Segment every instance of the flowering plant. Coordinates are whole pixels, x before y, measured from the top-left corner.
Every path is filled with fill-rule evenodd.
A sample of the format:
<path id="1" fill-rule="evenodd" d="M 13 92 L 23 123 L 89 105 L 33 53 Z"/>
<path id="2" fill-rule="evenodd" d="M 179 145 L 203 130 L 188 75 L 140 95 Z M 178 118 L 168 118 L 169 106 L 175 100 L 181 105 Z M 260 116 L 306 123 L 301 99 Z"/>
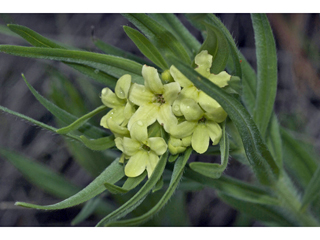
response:
<path id="1" fill-rule="evenodd" d="M 174 14 L 123 14 L 138 30 L 124 25 L 124 31 L 148 60 L 141 59 L 109 46 L 105 54 L 67 48 L 23 26 L 10 24 L 8 28 L 29 42 L 33 47 L 0 45 L 0 52 L 24 57 L 48 59 L 62 62 L 103 85 L 100 96 L 102 105 L 81 117 L 77 117 L 45 98 L 32 87 L 23 74 L 23 79 L 34 96 L 59 120 L 60 128 L 56 128 L 0 106 L 1 110 L 80 143 L 76 148 L 84 148 L 101 153 L 100 158 L 94 162 L 85 161 L 83 166 L 96 177 L 90 184 L 81 190 L 73 189 L 69 197 L 58 203 L 44 206 L 17 201 L 17 206 L 46 210 L 55 210 L 85 204 L 75 223 L 79 222 L 94 212 L 104 216 L 96 226 L 125 226 L 140 225 L 152 218 L 167 203 L 181 183 L 188 190 L 195 184 L 199 187 L 207 186 L 216 189 L 220 198 L 234 208 L 268 225 L 277 226 L 319 226 L 319 163 L 311 157 L 304 159 L 294 158 L 297 164 L 288 164 L 283 153 L 283 145 L 289 142 L 294 145 L 298 144 L 288 131 L 279 125 L 274 109 L 277 86 L 277 63 L 275 43 L 267 17 L 263 14 L 251 14 L 255 37 L 257 58 L 257 74 L 239 51 L 229 31 L 214 14 L 187 14 L 187 19 L 202 32 L 205 40 L 202 44 L 185 28 Z M 0 155 L 12 162 L 35 183 L 50 188 L 46 184 L 49 178 L 43 169 L 35 167 L 34 172 L 45 177 L 32 176 L 26 164 L 17 154 L 0 147 Z M 227 167 L 230 156 L 250 167 L 256 181 L 245 182 L 223 174 Z M 215 154 L 221 156 L 221 164 L 196 161 L 187 163 L 192 154 Z M 157 202 L 140 215 L 121 220 L 145 203 L 147 197 L 153 197 Z M 117 209 L 109 210 L 106 197 L 101 193 L 107 193 L 120 198 L 122 203 Z M 311 173 L 307 176 L 299 173 L 298 164 L 312 166 Z M 89 123 L 89 119 L 101 113 L 100 126 Z M 56 176 L 53 185 L 63 189 L 67 184 Z M 303 182 L 303 196 L 298 196 L 298 189 L 295 182 Z M 111 156 L 115 157 L 105 165 L 100 163 Z M 97 46 L 105 46 L 100 40 L 94 40 Z M 296 179 L 286 171 L 295 172 Z M 161 191 L 161 197 L 154 194 Z"/>

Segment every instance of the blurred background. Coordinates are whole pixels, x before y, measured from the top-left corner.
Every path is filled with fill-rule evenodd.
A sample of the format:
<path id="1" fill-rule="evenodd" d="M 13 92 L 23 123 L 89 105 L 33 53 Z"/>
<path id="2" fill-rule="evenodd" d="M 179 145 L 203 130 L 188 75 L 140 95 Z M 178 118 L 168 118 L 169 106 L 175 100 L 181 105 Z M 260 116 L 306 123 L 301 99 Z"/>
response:
<path id="1" fill-rule="evenodd" d="M 278 52 L 278 90 L 276 99 L 275 110 L 281 125 L 298 132 L 298 137 L 309 142 L 315 151 L 320 153 L 320 40 L 320 23 L 319 14 L 267 14 L 276 40 Z M 21 72 L 38 92 L 50 99 L 57 91 L 61 91 L 61 85 L 69 81 L 79 87 L 79 96 L 86 92 L 105 87 L 96 83 L 93 89 L 80 86 L 89 79 L 63 64 L 58 62 L 17 57 L 0 53 L 0 105 L 33 118 L 52 126 L 58 126 L 53 117 L 32 95 L 21 77 Z M 0 22 L 2 29 L 9 23 L 24 25 L 46 37 L 70 46 L 96 52 L 101 52 L 94 44 L 92 39 L 97 38 L 107 43 L 142 57 L 143 56 L 123 31 L 122 26 L 127 25 L 133 27 L 121 14 L 0 14 Z M 12 150 L 44 164 L 54 171 L 61 173 L 74 184 L 83 188 L 94 178 L 79 165 L 62 137 L 43 130 L 8 114 L 0 112 L 0 147 Z M 29 183 L 11 163 L 0 157 L 0 226 L 68 226 L 81 209 L 76 207 L 57 211 L 40 211 L 18 207 L 13 204 L 19 201 L 43 205 L 55 203 L 62 199 L 45 192 Z M 157 217 L 145 225 L 204 226 L 261 226 L 261 224 L 238 212 L 218 199 L 214 189 L 205 188 L 201 190 L 196 189 L 188 192 L 177 191 L 174 199 L 170 201 Z M 256 67 L 255 47 L 250 14 L 217 14 L 232 34 L 240 50 L 255 69 Z M 245 166 L 232 159 L 225 173 L 243 180 L 249 180 L 251 176 Z M 5 34 L 3 29 L 0 35 L 0 44 L 7 44 L 29 46 L 24 40 L 14 35 Z M 89 112 L 101 104 L 98 92 L 89 99 L 81 99 Z M 176 14 L 182 22 L 200 41 L 203 41 L 201 34 L 186 19 L 183 14 Z M 166 219 L 166 214 L 177 210 L 187 213 L 180 220 Z M 77 226 L 94 226 L 100 219 L 95 216 L 91 216 Z M 65 99 L 71 105 L 64 107 L 72 112 L 72 104 L 66 92 Z M 77 116 L 82 116 L 86 112 L 73 112 Z M 211 161 L 211 157 L 205 156 L 204 161 Z"/>

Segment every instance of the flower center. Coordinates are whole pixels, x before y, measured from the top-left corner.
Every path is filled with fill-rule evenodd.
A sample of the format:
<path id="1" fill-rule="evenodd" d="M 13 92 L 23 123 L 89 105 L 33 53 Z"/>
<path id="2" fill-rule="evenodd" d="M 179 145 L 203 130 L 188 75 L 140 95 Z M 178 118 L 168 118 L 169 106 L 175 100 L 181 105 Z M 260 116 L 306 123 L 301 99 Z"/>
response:
<path id="1" fill-rule="evenodd" d="M 157 94 L 156 93 L 154 102 L 156 103 L 160 103 L 161 105 L 165 103 L 165 100 L 162 94 Z"/>
<path id="2" fill-rule="evenodd" d="M 206 122 L 206 118 L 204 117 L 202 117 L 199 121 L 198 119 L 198 123 L 205 123 Z"/>
<path id="3" fill-rule="evenodd" d="M 144 144 L 142 145 L 142 149 L 144 149 L 146 151 L 150 151 L 150 147 Z"/>

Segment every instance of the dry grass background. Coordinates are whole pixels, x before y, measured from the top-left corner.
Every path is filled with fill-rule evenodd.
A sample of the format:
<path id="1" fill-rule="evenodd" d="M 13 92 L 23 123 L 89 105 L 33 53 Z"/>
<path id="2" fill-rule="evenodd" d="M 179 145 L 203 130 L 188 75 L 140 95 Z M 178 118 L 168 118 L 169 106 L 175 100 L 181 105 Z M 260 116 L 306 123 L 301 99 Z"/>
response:
<path id="1" fill-rule="evenodd" d="M 282 125 L 299 132 L 303 138 L 307 138 L 319 153 L 320 145 L 320 84 L 319 80 L 320 68 L 320 23 L 318 14 L 269 14 L 268 16 L 276 38 L 276 43 L 278 50 L 278 75 L 279 81 L 275 109 Z M 14 23 L 26 26 L 47 37 L 72 46 L 92 51 L 100 52 L 91 41 L 93 27 L 95 36 L 108 43 L 141 56 L 140 52 L 122 30 L 123 25 L 132 25 L 119 14 L 1 14 L 0 19 L 0 24 Z M 46 65 L 50 64 L 61 71 L 72 81 L 76 78 L 86 78 L 60 63 L 43 60 L 37 60 L 11 56 L 0 53 L 0 105 L 51 125 L 56 126 L 53 117 L 33 96 L 29 91 L 21 77 L 23 72 L 30 83 L 43 95 L 48 94 L 51 80 Z M 14 150 L 47 165 L 52 169 L 62 173 L 73 182 L 80 186 L 84 187 L 92 180 L 89 174 L 78 165 L 71 157 L 61 137 L 40 129 L 7 114 L 0 113 L 0 146 Z M 0 226 L 70 226 L 70 222 L 79 211 L 78 207 L 54 212 L 37 211 L 14 206 L 14 201 L 22 201 L 43 204 L 50 204 L 60 200 L 29 184 L 11 164 L 0 157 Z M 250 226 L 260 226 L 260 223 L 247 219 L 241 222 L 241 216 L 217 198 L 214 189 L 205 189 L 198 192 L 190 192 L 185 196 L 187 203 L 186 208 L 190 221 L 190 226 L 232 226 L 237 223 Z M 240 49 L 249 61 L 255 67 L 255 51 L 253 31 L 249 14 L 218 14 L 233 35 Z M 241 179 L 250 179 L 247 169 L 232 159 L 226 173 Z M 0 44 L 6 44 L 27 45 L 24 40 L 0 34 Z M 201 36 L 185 19 L 181 13 L 177 15 L 194 35 L 201 40 Z M 81 226 L 94 226 L 98 219 L 91 217 L 81 224 Z"/>

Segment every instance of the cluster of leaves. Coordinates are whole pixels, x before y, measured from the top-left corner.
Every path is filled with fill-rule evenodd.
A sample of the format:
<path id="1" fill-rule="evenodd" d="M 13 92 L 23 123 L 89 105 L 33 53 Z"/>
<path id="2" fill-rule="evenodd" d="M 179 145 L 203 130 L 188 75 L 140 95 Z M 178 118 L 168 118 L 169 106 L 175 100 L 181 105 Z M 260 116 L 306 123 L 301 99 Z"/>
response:
<path id="1" fill-rule="evenodd" d="M 124 30 L 139 49 L 151 62 L 147 64 L 157 68 L 159 72 L 164 72 L 173 65 L 182 73 L 199 89 L 217 101 L 228 114 L 228 118 L 223 125 L 222 136 L 219 149 L 211 148 L 208 153 L 221 154 L 221 164 L 195 162 L 186 164 L 192 152 L 191 148 L 178 155 L 170 155 L 168 151 L 162 155 L 152 175 L 145 181 L 145 174 L 132 178 L 126 178 L 123 169 L 114 151 L 114 136 L 86 121 L 101 111 L 105 111 L 106 107 L 100 107 L 80 118 L 76 117 L 42 96 L 24 79 L 31 92 L 59 121 L 63 128 L 57 129 L 1 106 L 1 110 L 19 117 L 39 126 L 72 139 L 97 152 L 93 162 L 81 161 L 82 165 L 93 174 L 97 176 L 88 186 L 81 190 L 77 187 L 71 185 L 64 179 L 54 174 L 49 170 L 10 151 L 0 148 L 0 154 L 10 161 L 32 181 L 65 198 L 62 202 L 46 206 L 17 202 L 17 205 L 32 208 L 50 210 L 66 208 L 87 202 L 75 222 L 80 221 L 95 211 L 105 216 L 96 226 L 122 226 L 139 225 L 148 220 L 166 204 L 179 185 L 191 189 L 192 183 L 216 189 L 220 198 L 231 206 L 268 225 L 293 226 L 319 226 L 319 191 L 320 187 L 319 174 L 320 169 L 319 164 L 288 131 L 280 126 L 273 109 L 277 88 L 277 61 L 275 43 L 267 17 L 263 14 L 252 14 L 252 23 L 255 35 L 257 62 L 257 74 L 239 51 L 230 33 L 217 17 L 211 14 L 186 14 L 187 19 L 204 34 L 205 40 L 201 45 L 181 23 L 174 14 L 124 14 L 124 16 L 141 31 L 125 26 Z M 133 83 L 144 84 L 141 72 L 144 60 L 108 45 L 99 40 L 95 40 L 95 45 L 107 53 L 103 54 L 69 49 L 46 38 L 25 27 L 17 25 L 8 25 L 9 29 L 28 41 L 33 47 L 0 45 L 0 52 L 24 57 L 48 59 L 62 62 L 98 82 L 115 89 L 117 79 L 126 74 L 131 74 Z M 226 69 L 233 76 L 227 88 L 222 89 L 195 71 L 194 56 L 203 50 L 207 50 L 213 57 L 211 72 L 216 74 Z M 228 163 L 229 155 L 251 167 L 257 180 L 254 184 L 240 181 L 222 174 Z M 135 210 L 148 196 L 161 188 L 166 189 L 153 206 L 137 217 L 119 220 Z M 112 212 L 101 196 L 106 190 L 113 194 L 132 194 L 130 198 L 117 209 Z M 171 173 L 168 180 L 161 173 L 165 170 Z M 304 192 L 302 199 L 298 193 L 298 187 Z M 58 190 L 61 184 L 65 184 L 64 192 Z M 38 173 L 46 180 L 39 183 Z M 101 161 L 115 157 L 113 161 Z M 294 185 L 292 179 L 299 184 Z"/>

